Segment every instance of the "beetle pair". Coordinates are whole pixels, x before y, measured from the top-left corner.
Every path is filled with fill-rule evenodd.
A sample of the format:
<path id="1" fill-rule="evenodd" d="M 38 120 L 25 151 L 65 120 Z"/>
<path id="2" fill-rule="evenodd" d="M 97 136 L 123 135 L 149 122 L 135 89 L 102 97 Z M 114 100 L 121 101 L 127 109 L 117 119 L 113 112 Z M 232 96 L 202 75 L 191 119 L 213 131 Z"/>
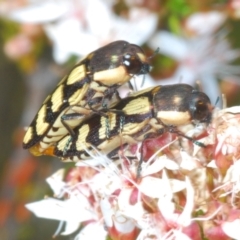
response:
<path id="1" fill-rule="evenodd" d="M 123 41 L 118 41 L 110 44 L 91 53 L 76 66 L 58 85 L 56 89 L 44 102 L 40 110 L 30 126 L 24 138 L 24 148 L 30 148 L 30 151 L 37 155 L 45 154 L 57 156 L 63 159 L 68 158 L 75 160 L 80 160 L 89 158 L 88 152 L 96 149 L 102 152 L 111 158 L 116 154 L 118 149 L 123 145 L 139 142 L 147 138 L 160 135 L 166 131 L 174 132 L 178 132 L 177 127 L 183 125 L 193 122 L 209 122 L 211 117 L 211 106 L 209 98 L 203 93 L 195 90 L 190 85 L 182 84 L 160 86 L 149 88 L 133 94 L 125 99 L 119 99 L 116 89 L 121 85 L 129 80 L 134 75 L 144 74 L 149 72 L 150 68 L 145 55 L 140 47 Z M 118 102 L 110 106 L 112 95 L 116 95 Z M 103 109 L 103 104 L 106 100 L 108 101 L 106 109 Z"/>
<path id="2" fill-rule="evenodd" d="M 112 100 L 110 99 L 119 99 L 116 89 L 120 86 L 127 82 L 135 75 L 148 73 L 150 69 L 147 59 L 142 49 L 136 45 L 128 43 L 124 41 L 116 41 L 89 54 L 76 65 L 59 83 L 54 91 L 46 98 L 37 114 L 32 122 L 25 135 L 23 142 L 23 148 L 28 149 L 35 155 L 41 155 L 49 146 L 53 145 L 64 136 L 69 133 L 73 134 L 72 129 L 80 124 L 82 120 L 95 111 L 100 113 L 104 105 L 107 109 Z"/>

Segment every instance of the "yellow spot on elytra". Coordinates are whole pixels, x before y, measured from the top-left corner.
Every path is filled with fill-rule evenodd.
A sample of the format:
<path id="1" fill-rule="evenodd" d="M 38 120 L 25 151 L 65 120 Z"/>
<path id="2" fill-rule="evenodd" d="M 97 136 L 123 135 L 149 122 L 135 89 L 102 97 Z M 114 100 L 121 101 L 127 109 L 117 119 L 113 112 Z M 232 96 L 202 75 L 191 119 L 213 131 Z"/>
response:
<path id="1" fill-rule="evenodd" d="M 89 84 L 87 83 L 85 83 L 82 88 L 79 89 L 74 92 L 68 100 L 69 104 L 70 105 L 74 105 L 79 104 L 81 100 L 85 97 L 86 93 L 89 88 Z"/>
<path id="2" fill-rule="evenodd" d="M 46 112 L 46 105 L 44 104 L 39 111 L 37 116 L 36 125 L 36 131 L 38 135 L 42 135 L 46 132 L 49 127 L 49 123 L 45 122 Z"/>
<path id="3" fill-rule="evenodd" d="M 149 112 L 150 110 L 151 112 L 151 103 L 150 103 L 148 98 L 146 97 L 139 97 L 139 98 L 132 100 L 123 108 L 124 113 L 128 115 L 137 114 L 144 114 Z"/>
<path id="4" fill-rule="evenodd" d="M 122 142 L 122 138 L 118 135 L 111 138 L 112 139 L 107 139 L 104 141 L 98 146 L 97 146 L 100 151 L 105 154 L 107 154 L 113 150 L 118 147 L 122 144 L 124 144 L 124 142 Z"/>
<path id="5" fill-rule="evenodd" d="M 147 119 L 142 122 L 140 123 L 128 123 L 124 125 L 122 132 L 121 132 L 123 136 L 126 135 L 131 135 L 137 133 L 142 130 L 143 126 L 144 128 L 145 126 L 149 121 L 151 119 Z"/>
<path id="6" fill-rule="evenodd" d="M 69 85 L 73 84 L 78 81 L 82 79 L 86 76 L 86 71 L 85 66 L 86 65 L 82 64 L 81 65 L 74 68 L 70 74 L 67 80 L 67 84 Z"/>
<path id="7" fill-rule="evenodd" d="M 63 90 L 64 88 L 63 87 L 65 86 L 61 85 L 54 91 L 54 93 L 52 95 L 51 99 L 52 105 L 51 110 L 54 112 L 60 111 L 59 110 L 63 102 Z"/>
<path id="8" fill-rule="evenodd" d="M 25 144 L 26 144 L 32 139 L 33 133 L 33 128 L 30 126 L 27 130 L 24 137 L 23 142 Z"/>
<path id="9" fill-rule="evenodd" d="M 76 143 L 76 149 L 79 151 L 83 151 L 84 149 L 84 145 L 86 145 L 86 139 L 89 133 L 90 129 L 88 124 L 84 124 L 79 130 L 78 137 L 78 139 Z"/>
<path id="10" fill-rule="evenodd" d="M 108 131 L 112 131 L 116 126 L 116 115 L 117 114 L 109 112 L 111 113 L 108 114 L 108 119 L 105 117 L 101 117 L 100 121 L 101 125 L 101 127 L 99 129 L 98 133 L 99 139 L 104 139 L 108 137 L 107 135 L 106 137 L 106 135 Z"/>
<path id="11" fill-rule="evenodd" d="M 71 146 L 72 145 L 68 142 L 72 139 L 71 138 L 70 136 L 67 136 L 65 137 L 58 142 L 57 147 L 58 150 L 62 151 L 66 150 L 66 148 Z"/>

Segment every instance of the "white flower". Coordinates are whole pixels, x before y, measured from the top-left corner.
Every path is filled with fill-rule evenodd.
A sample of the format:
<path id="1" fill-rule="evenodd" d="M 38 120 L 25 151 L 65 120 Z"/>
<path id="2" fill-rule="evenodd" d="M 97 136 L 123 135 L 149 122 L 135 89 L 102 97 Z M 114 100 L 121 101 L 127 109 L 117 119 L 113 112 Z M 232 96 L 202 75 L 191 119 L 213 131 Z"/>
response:
<path id="1" fill-rule="evenodd" d="M 240 55 L 240 51 L 231 49 L 229 43 L 226 39 L 226 34 L 223 30 L 215 34 L 204 34 L 196 37 L 186 38 L 176 36 L 166 31 L 161 31 L 155 34 L 155 35 L 149 42 L 149 44 L 153 49 L 160 48 L 160 52 L 174 59 L 180 63 L 172 78 L 160 82 L 168 84 L 183 82 L 191 85 L 195 85 L 196 81 L 200 81 L 204 91 L 210 98 L 212 103 L 215 103 L 217 98 L 221 95 L 218 83 L 218 79 L 240 82 L 240 71 L 238 66 L 231 65 L 231 62 L 237 59 Z"/>
<path id="2" fill-rule="evenodd" d="M 49 219 L 53 219 L 66 222 L 65 231 L 60 234 L 65 235 L 70 234 L 77 230 L 82 222 L 90 220 L 96 220 L 96 215 L 92 212 L 90 204 L 87 199 L 82 196 L 78 196 L 76 197 L 71 197 L 70 199 L 63 201 L 51 198 L 49 198 L 36 202 L 27 204 L 26 207 L 36 215 L 37 217 Z"/>
<path id="3" fill-rule="evenodd" d="M 35 1 L 27 6 L 7 12 L 0 11 L 5 17 L 24 23 L 29 23 L 42 24 L 47 35 L 53 44 L 54 56 L 55 60 L 59 63 L 65 62 L 71 55 L 82 56 L 112 41 L 119 40 L 125 40 L 140 45 L 146 42 L 153 33 L 157 25 L 157 15 L 145 9 L 134 7 L 129 9 L 129 15 L 127 19 L 116 15 L 112 10 L 114 1 L 94 0 L 90 0 L 86 1 L 82 0 L 61 0 L 57 1 L 51 0 L 49 1 Z"/>
<path id="4" fill-rule="evenodd" d="M 62 169 L 61 169 L 47 179 L 47 181 L 57 197 L 61 198 L 65 195 L 69 195 L 68 199 L 62 200 L 55 199 L 50 197 L 40 201 L 32 203 L 27 204 L 26 207 L 31 211 L 38 217 L 42 218 L 59 220 L 66 223 L 65 231 L 60 234 L 65 235 L 70 234 L 78 229 L 81 223 L 90 220 L 97 220 L 97 213 L 91 205 L 87 195 L 84 191 L 83 187 L 80 192 L 76 187 L 70 185 L 66 182 L 61 181 L 64 173 Z"/>
<path id="5" fill-rule="evenodd" d="M 208 12 L 198 12 L 194 14 L 193 14 L 189 17 L 188 18 L 186 22 L 186 28 L 192 32 L 198 35 L 211 34 L 219 28 L 225 20 L 227 16 L 219 11 L 210 11 Z"/>

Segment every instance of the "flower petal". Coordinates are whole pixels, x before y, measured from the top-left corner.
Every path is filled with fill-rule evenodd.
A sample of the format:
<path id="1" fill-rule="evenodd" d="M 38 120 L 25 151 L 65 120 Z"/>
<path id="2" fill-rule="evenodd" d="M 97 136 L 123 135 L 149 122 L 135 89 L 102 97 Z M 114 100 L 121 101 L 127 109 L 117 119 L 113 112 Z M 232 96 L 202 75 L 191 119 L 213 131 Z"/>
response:
<path id="1" fill-rule="evenodd" d="M 196 13 L 192 15 L 188 18 L 186 22 L 187 28 L 192 31 L 196 33 L 197 35 L 206 34 L 210 34 L 214 32 L 225 20 L 227 16 L 219 11 L 210 11 L 208 12 L 202 12 Z"/>
<path id="2" fill-rule="evenodd" d="M 172 57 L 172 58 L 180 61 L 184 59 L 188 53 L 189 51 L 188 43 L 183 39 L 166 31 L 161 31 L 154 35 L 149 42 L 149 45 L 154 49 L 158 49 L 156 48 L 160 47 L 160 52 L 167 55 L 168 56 Z"/>
<path id="3" fill-rule="evenodd" d="M 47 182 L 50 186 L 54 193 L 54 195 L 58 195 L 58 194 L 62 193 L 62 191 L 64 187 L 65 185 L 66 187 L 66 184 L 63 180 L 65 170 L 63 169 L 59 169 L 58 171 L 51 176 L 46 179 Z"/>
<path id="4" fill-rule="evenodd" d="M 236 240 L 240 240 L 240 234 L 239 230 L 240 224 L 240 219 L 237 219 L 231 222 L 224 222 L 222 226 L 223 231 L 230 237 Z"/>
<path id="5" fill-rule="evenodd" d="M 132 8 L 131 7 L 129 16 L 130 15 L 129 19 L 127 19 L 116 17 L 114 23 L 113 21 L 112 29 L 118 29 L 116 30 L 114 39 L 117 40 L 117 39 L 121 39 L 140 45 L 144 44 L 154 32 L 157 26 L 157 19 L 158 21 L 157 15 L 154 14 L 142 8 Z M 154 48 L 156 49 L 160 46 L 158 46 Z"/>
<path id="6" fill-rule="evenodd" d="M 182 190 L 184 189 L 186 185 L 184 181 L 182 181 L 174 179 L 169 179 L 171 188 L 170 189 L 166 188 L 166 185 L 164 180 L 162 179 L 151 177 L 146 177 L 144 178 L 143 178 L 139 186 L 139 190 L 145 194 L 146 195 L 153 198 L 159 198 L 163 196 L 169 192 L 169 191 L 173 192 L 177 192 Z"/>
<path id="7" fill-rule="evenodd" d="M 62 233 L 61 231 L 61 235 L 68 235 L 74 232 L 79 228 L 80 224 L 79 222 L 74 221 L 74 219 L 72 220 L 69 219 L 66 223 L 65 225 L 65 229 Z"/>
<path id="8" fill-rule="evenodd" d="M 107 233 L 104 229 L 104 226 L 101 224 L 94 222 L 92 223 L 90 223 L 82 229 L 80 233 L 75 237 L 75 240 L 85 240 L 94 239 L 103 240 L 107 239 Z"/>
<path id="9" fill-rule="evenodd" d="M 37 3 L 36 4 L 32 4 L 26 7 L 21 8 L 17 10 L 11 12 L 6 16 L 13 20 L 24 23 L 34 23 L 38 24 L 43 23 L 54 21 L 64 15 L 68 10 L 68 2 L 66 1 L 37 1 Z"/>
<path id="10" fill-rule="evenodd" d="M 142 177 L 155 173 L 159 172 L 160 171 L 164 168 L 171 170 L 177 170 L 179 169 L 178 164 L 166 157 L 166 155 L 164 155 L 162 156 L 157 158 L 152 164 L 148 165 L 148 163 L 146 167 L 143 166 L 142 169 L 143 167 L 142 173 Z"/>
<path id="11" fill-rule="evenodd" d="M 108 199 L 106 198 L 102 198 L 100 201 L 100 206 L 103 216 L 105 223 L 107 227 L 112 227 L 113 225 L 112 217 L 114 213 L 113 208 L 112 208 L 110 203 Z"/>
<path id="12" fill-rule="evenodd" d="M 74 197 L 73 197 L 65 201 L 62 201 L 51 198 L 48 198 L 37 202 L 31 203 L 26 205 L 27 209 L 28 209 L 33 212 L 36 216 L 43 218 L 53 219 L 57 220 L 74 222 L 73 221 L 74 218 L 74 221 L 79 223 L 96 218 L 95 214 L 94 214 L 90 211 L 90 207 L 85 204 L 89 204 L 78 199 Z"/>
<path id="13" fill-rule="evenodd" d="M 124 233 L 128 233 L 133 231 L 135 227 L 135 221 L 132 220 L 134 219 L 128 218 L 127 217 L 123 215 L 118 211 L 113 217 L 114 225 L 116 229 L 120 232 L 124 234 Z"/>

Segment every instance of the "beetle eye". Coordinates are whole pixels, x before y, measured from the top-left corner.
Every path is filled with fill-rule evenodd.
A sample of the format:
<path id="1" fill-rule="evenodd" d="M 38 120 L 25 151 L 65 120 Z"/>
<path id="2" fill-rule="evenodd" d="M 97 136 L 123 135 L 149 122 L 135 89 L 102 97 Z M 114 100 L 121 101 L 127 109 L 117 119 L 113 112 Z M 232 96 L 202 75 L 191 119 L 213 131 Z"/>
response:
<path id="1" fill-rule="evenodd" d="M 208 113 L 208 108 L 206 104 L 201 100 L 197 101 L 196 105 L 195 116 L 198 120 L 204 119 Z"/>
<path id="2" fill-rule="evenodd" d="M 129 74 L 139 74 L 141 71 L 143 63 L 135 56 L 128 53 L 123 56 L 123 65 L 126 67 Z"/>
<path id="3" fill-rule="evenodd" d="M 200 96 L 195 96 L 195 97 L 191 103 L 190 102 L 191 106 L 190 107 L 192 115 L 193 120 L 197 120 L 201 122 L 208 122 L 211 120 L 211 116 L 210 101 L 208 97 L 203 93 L 199 93 L 198 91 L 198 95 Z"/>

